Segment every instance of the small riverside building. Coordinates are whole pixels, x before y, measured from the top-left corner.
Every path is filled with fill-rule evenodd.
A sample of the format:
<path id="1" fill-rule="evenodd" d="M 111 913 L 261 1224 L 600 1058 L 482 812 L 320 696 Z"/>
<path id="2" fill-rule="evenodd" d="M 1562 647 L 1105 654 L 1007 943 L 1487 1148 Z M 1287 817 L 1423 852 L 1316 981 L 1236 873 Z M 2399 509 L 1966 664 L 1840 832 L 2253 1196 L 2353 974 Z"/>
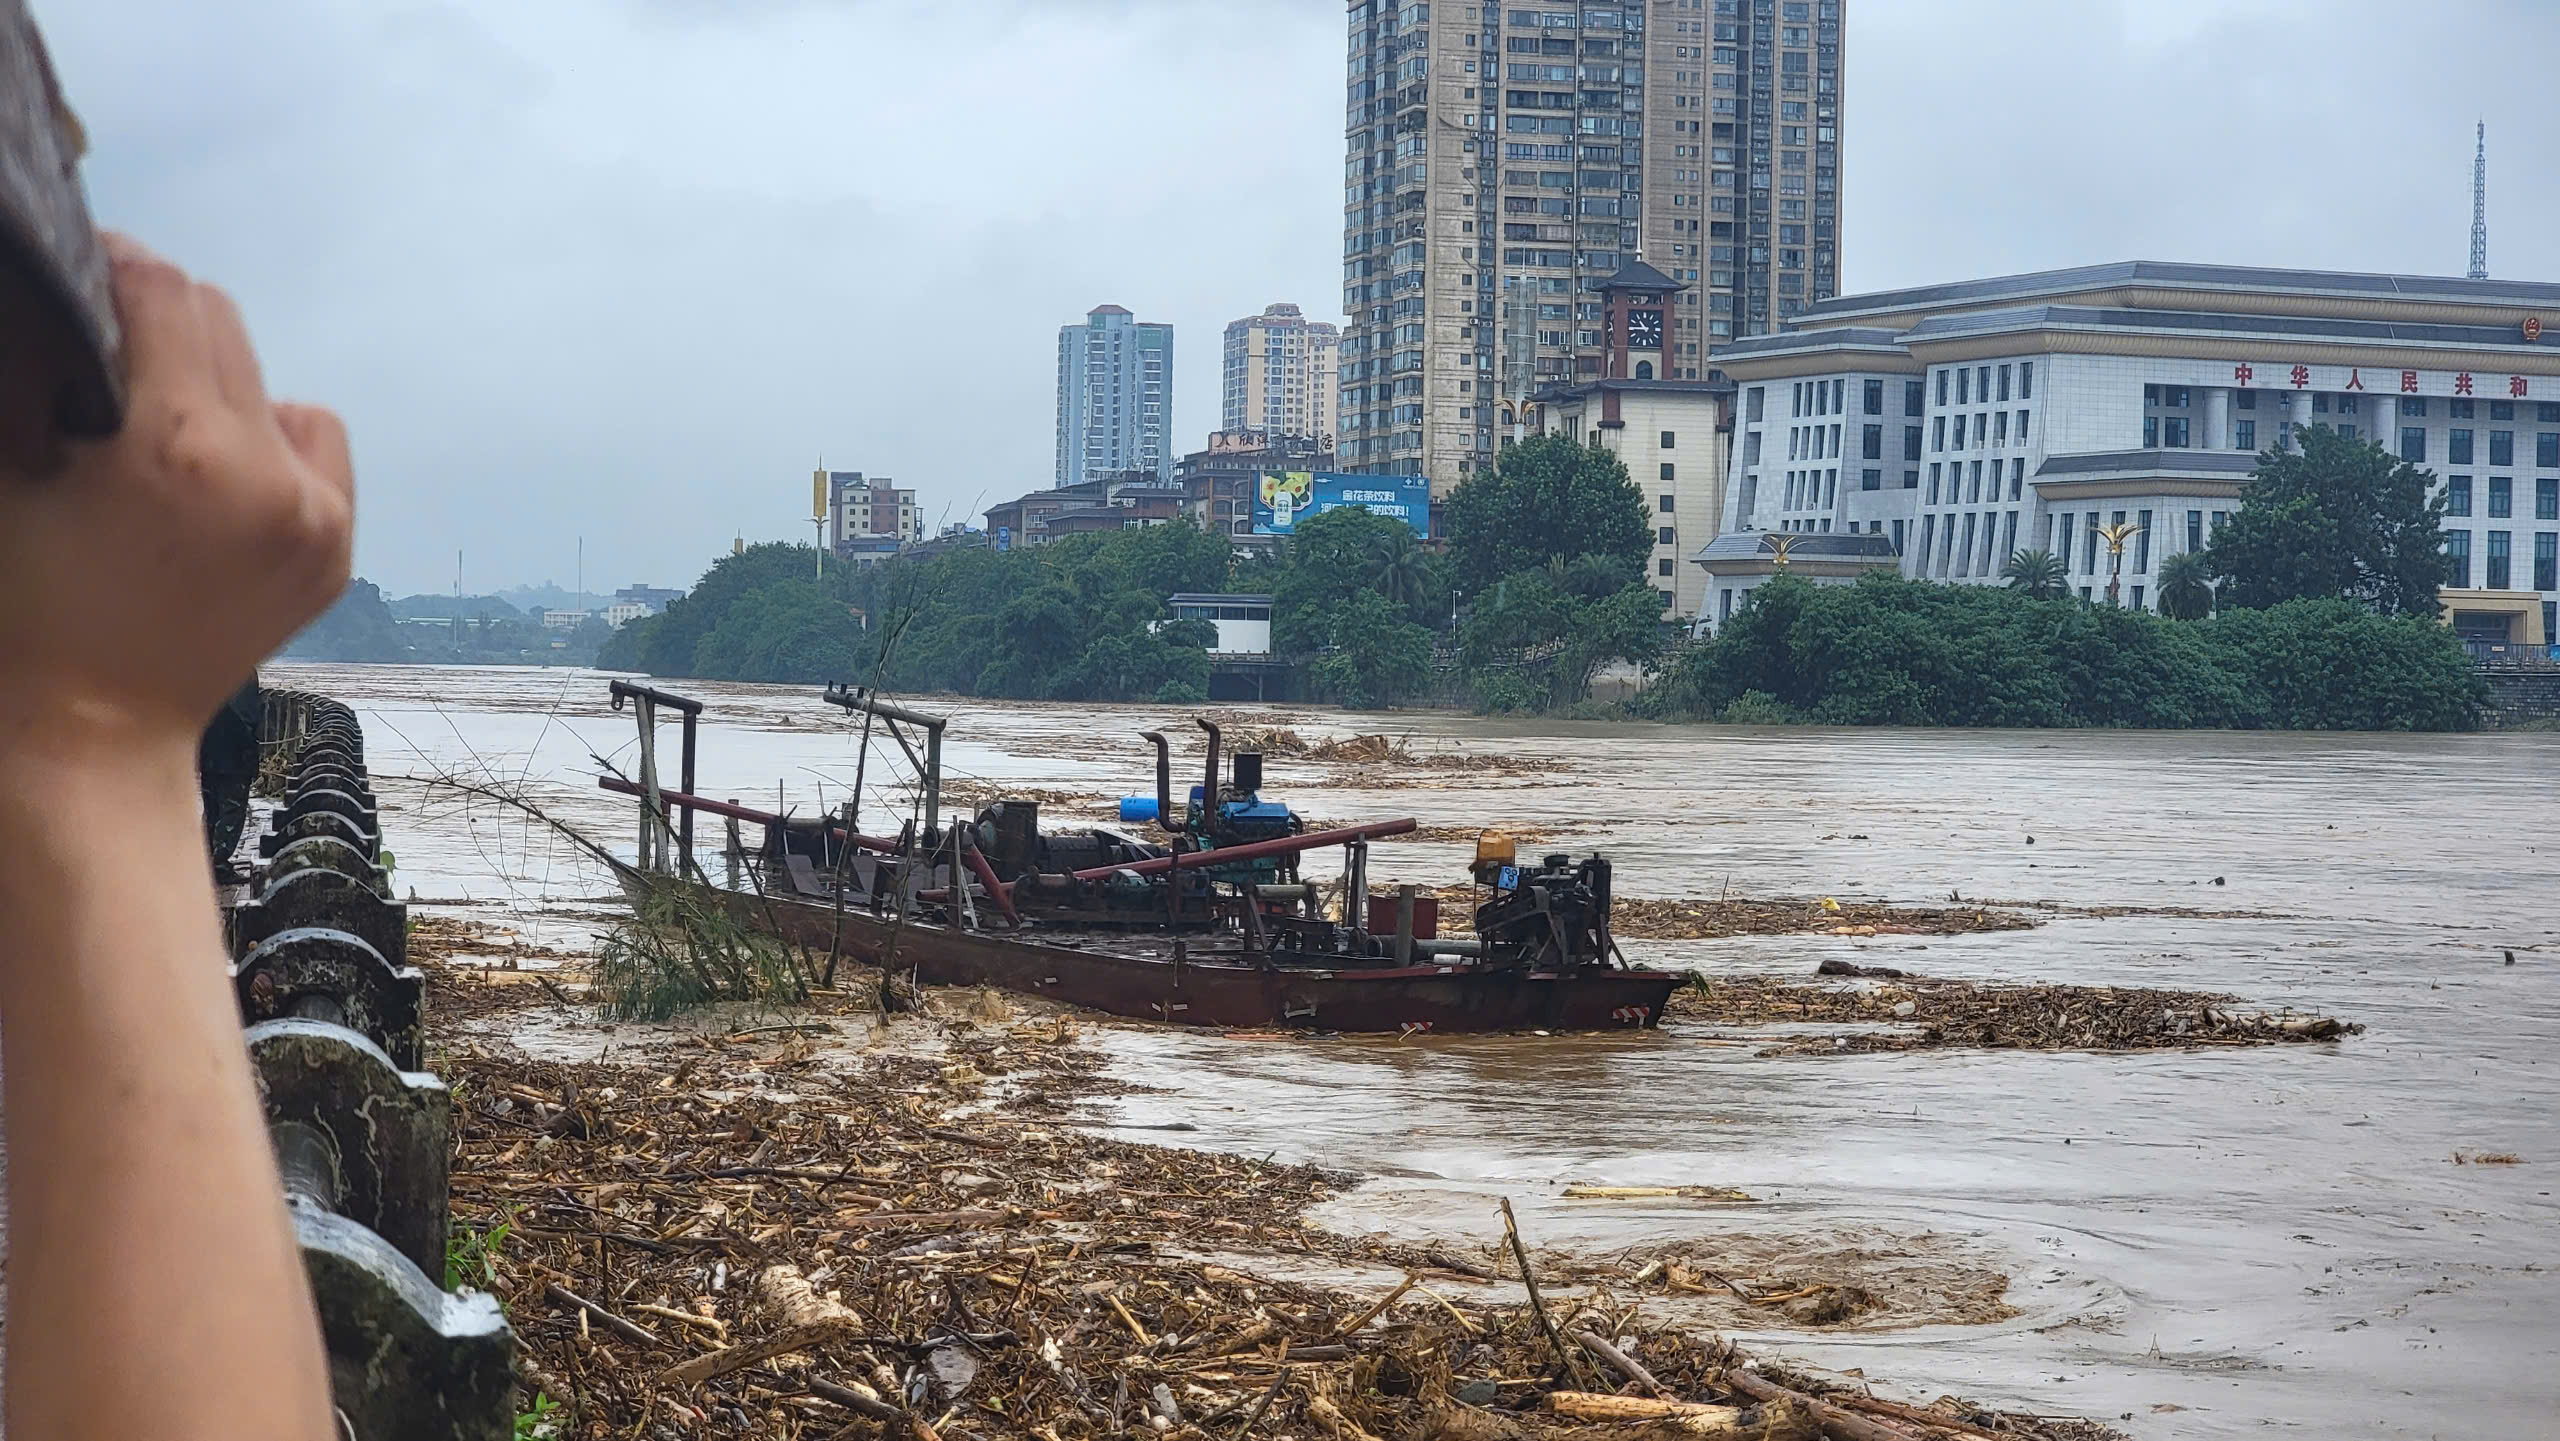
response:
<path id="1" fill-rule="evenodd" d="M 2203 546 L 2234 509 L 2259 451 L 2291 445 L 2297 429 L 2320 424 L 2372 440 L 2435 473 L 2448 539 L 2447 620 L 2470 641 L 2546 645 L 2560 634 L 2560 284 L 2133 261 L 1819 300 L 1778 333 L 1720 344 L 1713 358 L 1738 389 L 1721 536 L 1690 557 L 1707 576 L 1705 618 L 1729 613 L 1723 597 L 1766 559 L 1729 538 L 1761 532 L 1875 537 L 1904 576 L 1993 585 L 2011 553 L 2044 548 L 2063 560 L 2071 593 L 2103 601 L 2114 578 L 2120 605 L 2155 607 L 2160 563 Z M 2110 556 L 2101 528 L 2137 525 L 2120 558 Z"/>

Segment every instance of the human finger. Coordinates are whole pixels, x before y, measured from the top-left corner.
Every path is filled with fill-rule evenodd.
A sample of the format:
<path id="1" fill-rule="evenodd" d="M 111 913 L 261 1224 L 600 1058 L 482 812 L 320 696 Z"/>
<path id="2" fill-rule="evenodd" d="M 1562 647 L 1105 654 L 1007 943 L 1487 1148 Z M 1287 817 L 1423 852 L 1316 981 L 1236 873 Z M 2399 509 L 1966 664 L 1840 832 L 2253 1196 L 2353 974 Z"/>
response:
<path id="1" fill-rule="evenodd" d="M 220 287 L 200 282 L 193 285 L 194 301 L 200 312 L 216 386 L 223 400 L 244 414 L 253 415 L 267 406 L 261 368 L 236 302 Z"/>
<path id="2" fill-rule="evenodd" d="M 328 408 L 285 402 L 273 405 L 275 421 L 291 448 L 320 478 L 328 488 L 351 503 L 353 496 L 352 460 L 348 435 L 341 419 Z"/>
<path id="3" fill-rule="evenodd" d="M 106 239 L 117 311 L 123 338 L 123 359 L 130 388 L 139 396 L 160 393 L 201 398 L 217 393 L 202 309 L 197 303 L 192 280 L 180 269 L 129 238 L 111 233 Z"/>

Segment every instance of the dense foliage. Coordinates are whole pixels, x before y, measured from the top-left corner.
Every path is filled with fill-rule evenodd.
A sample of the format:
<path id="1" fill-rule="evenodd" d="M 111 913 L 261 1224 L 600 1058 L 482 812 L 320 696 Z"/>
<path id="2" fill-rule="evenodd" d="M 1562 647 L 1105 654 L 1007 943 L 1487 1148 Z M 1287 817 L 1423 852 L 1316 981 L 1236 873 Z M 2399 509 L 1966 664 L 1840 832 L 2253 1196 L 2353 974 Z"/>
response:
<path id="1" fill-rule="evenodd" d="M 1443 507 L 1457 580 L 1470 594 L 1480 594 L 1507 577 L 1594 555 L 1620 567 L 1631 578 L 1640 576 L 1655 540 L 1642 494 L 1618 458 L 1596 444 L 1585 445 L 1563 436 L 1540 436 L 1503 447 L 1492 470 L 1476 472 L 1448 495 Z"/>
<path id="2" fill-rule="evenodd" d="M 2461 646 L 2441 625 L 2418 617 L 2384 616 L 2345 598 L 2302 599 L 2192 622 L 2002 588 L 1942 585 L 1877 573 L 1849 586 L 1822 586 L 1785 576 L 1759 589 L 1713 639 L 1680 653 L 1645 698 L 1644 709 L 1663 718 L 1775 720 L 1867 725 L 2225 727 L 2297 729 L 2448 730 L 2474 727 L 2482 690 Z"/>
<path id="3" fill-rule="evenodd" d="M 1012 551 L 962 550 L 865 569 L 833 568 L 820 580 L 811 548 L 768 543 L 724 558 L 662 616 L 633 622 L 615 637 L 598 663 L 660 675 L 793 683 L 856 680 L 905 691 L 940 691 L 1034 699 L 1104 700 L 1205 698 L 1212 627 L 1201 621 L 1171 621 L 1163 600 L 1174 591 L 1224 589 L 1229 562 L 1227 542 L 1186 524 L 1073 537 L 1043 548 Z"/>
<path id="4" fill-rule="evenodd" d="M 2326 425 L 2298 430 L 2300 449 L 2264 451 L 2243 491 L 2243 505 L 2215 534 L 2206 551 L 2206 567 L 2220 583 L 2215 601 L 2225 607 L 2265 607 L 2296 599 L 2342 597 L 2362 604 L 2379 614 L 2437 617 L 2437 590 L 2446 576 L 2440 500 L 2428 497 L 2433 475 L 2368 441 L 2346 437 Z"/>

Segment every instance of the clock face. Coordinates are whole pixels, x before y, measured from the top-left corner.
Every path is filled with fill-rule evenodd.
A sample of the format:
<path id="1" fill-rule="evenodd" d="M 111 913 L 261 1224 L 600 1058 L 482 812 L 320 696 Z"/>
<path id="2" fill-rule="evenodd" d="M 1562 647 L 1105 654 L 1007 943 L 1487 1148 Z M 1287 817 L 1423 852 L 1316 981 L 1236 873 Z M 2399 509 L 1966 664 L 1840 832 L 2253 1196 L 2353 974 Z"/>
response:
<path id="1" fill-rule="evenodd" d="M 1663 312 L 1656 309 L 1638 309 L 1628 312 L 1628 336 L 1631 349 L 1660 349 L 1663 337 Z"/>

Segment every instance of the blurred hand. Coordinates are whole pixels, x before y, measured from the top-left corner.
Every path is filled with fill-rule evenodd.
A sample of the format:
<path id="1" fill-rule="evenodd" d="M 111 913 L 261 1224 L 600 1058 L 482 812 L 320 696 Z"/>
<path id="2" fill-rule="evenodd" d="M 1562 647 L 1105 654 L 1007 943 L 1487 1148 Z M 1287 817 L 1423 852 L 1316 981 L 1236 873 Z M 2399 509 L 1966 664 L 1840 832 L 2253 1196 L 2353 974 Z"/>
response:
<path id="1" fill-rule="evenodd" d="M 238 311 L 229 297 L 123 237 L 108 236 L 131 401 L 124 430 L 109 441 L 69 446 L 63 463 L 47 475 L 0 474 L 0 762 L 113 759 L 133 746 L 175 741 L 191 748 L 209 716 L 268 654 L 335 599 L 349 578 L 353 499 L 349 443 L 339 419 L 325 409 L 270 402 Z"/>

